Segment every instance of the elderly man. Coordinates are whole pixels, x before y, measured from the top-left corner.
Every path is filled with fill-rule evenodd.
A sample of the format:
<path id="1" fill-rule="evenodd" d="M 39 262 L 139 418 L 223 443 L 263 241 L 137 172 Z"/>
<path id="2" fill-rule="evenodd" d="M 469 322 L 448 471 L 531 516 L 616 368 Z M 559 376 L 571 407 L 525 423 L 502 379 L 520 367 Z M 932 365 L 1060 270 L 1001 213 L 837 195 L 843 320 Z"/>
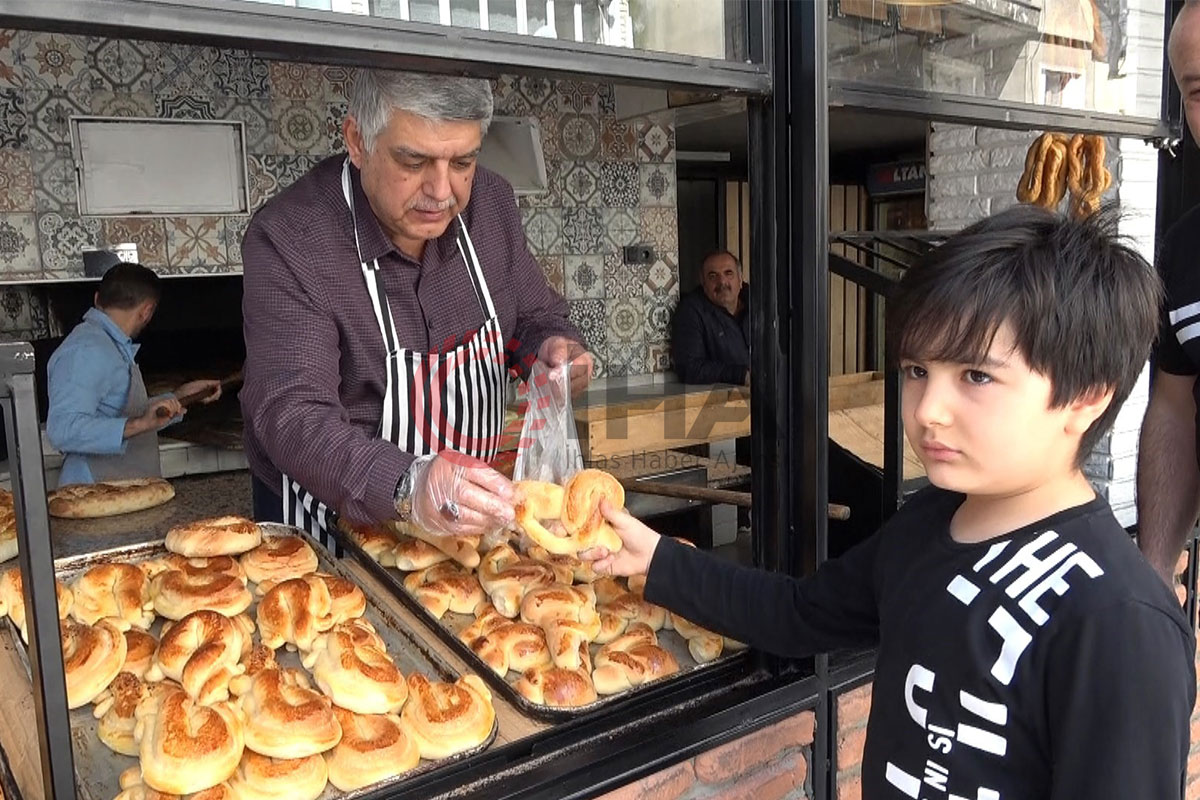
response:
<path id="1" fill-rule="evenodd" d="M 512 484 L 485 464 L 495 456 L 504 419 L 506 379 L 511 368 L 526 374 L 536 359 L 553 368 L 570 369 L 573 389 L 583 388 L 591 377 L 592 361 L 566 317 L 566 302 L 551 290 L 527 248 L 511 185 L 475 163 L 493 111 L 490 84 L 481 80 L 363 70 L 356 78 L 343 127 L 348 154 L 331 157 L 269 202 L 256 215 L 244 236 L 244 330 L 247 350 L 242 405 L 256 516 L 303 526 L 325 541 L 336 511 L 357 523 L 401 518 L 434 532 L 465 535 L 496 529 L 511 519 Z"/>
<path id="2" fill-rule="evenodd" d="M 672 350 L 675 369 L 682 382 L 694 384 L 725 383 L 748 385 L 750 381 L 749 362 L 750 321 L 748 287 L 743 280 L 740 261 L 732 253 L 723 250 L 711 253 L 702 261 L 700 269 L 701 287 L 680 299 L 674 318 Z"/>
<path id="3" fill-rule="evenodd" d="M 1155 374 L 1140 439 L 1138 484 L 1139 543 L 1145 556 L 1169 584 L 1174 582 L 1174 566 L 1200 512 L 1200 470 L 1197 465 L 1197 431 L 1197 399 L 1200 394 L 1200 286 L 1200 206 L 1188 211 L 1167 233 L 1158 256 L 1167 294 L 1162 323 L 1154 356 Z M 1188 126 L 1194 138 L 1200 136 L 1200 0 L 1189 0 L 1175 21 L 1167 48 L 1172 72 L 1183 96 Z"/>

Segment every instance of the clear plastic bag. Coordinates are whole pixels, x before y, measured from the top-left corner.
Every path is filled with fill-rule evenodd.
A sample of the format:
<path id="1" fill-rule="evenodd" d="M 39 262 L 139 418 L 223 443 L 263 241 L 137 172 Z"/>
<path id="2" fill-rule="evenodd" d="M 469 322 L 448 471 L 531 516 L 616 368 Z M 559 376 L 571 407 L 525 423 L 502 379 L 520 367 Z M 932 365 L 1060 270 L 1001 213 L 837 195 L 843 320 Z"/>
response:
<path id="1" fill-rule="evenodd" d="M 513 480 L 536 480 L 562 484 L 572 475 L 583 468 L 583 464 L 571 402 L 569 364 L 553 369 L 538 361 L 533 364 L 530 376 L 525 385 L 528 404 L 520 439 L 513 474 Z"/>

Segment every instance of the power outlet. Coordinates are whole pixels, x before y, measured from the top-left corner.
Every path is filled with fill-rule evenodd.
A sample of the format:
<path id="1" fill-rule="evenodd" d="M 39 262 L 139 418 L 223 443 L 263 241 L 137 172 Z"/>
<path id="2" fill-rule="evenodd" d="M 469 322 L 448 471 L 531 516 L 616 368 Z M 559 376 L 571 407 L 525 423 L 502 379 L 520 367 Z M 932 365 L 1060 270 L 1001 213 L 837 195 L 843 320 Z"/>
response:
<path id="1" fill-rule="evenodd" d="M 623 247 L 623 259 L 625 265 L 649 265 L 654 263 L 655 257 L 654 249 L 650 245 L 640 244 L 628 245 Z"/>

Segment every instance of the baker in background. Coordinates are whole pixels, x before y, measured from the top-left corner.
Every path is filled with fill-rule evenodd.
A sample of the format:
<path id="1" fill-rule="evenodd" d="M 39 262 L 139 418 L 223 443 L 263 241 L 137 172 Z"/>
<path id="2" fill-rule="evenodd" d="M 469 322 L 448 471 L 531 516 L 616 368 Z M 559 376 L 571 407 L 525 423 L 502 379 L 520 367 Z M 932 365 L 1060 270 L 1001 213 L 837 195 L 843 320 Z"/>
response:
<path id="1" fill-rule="evenodd" d="M 681 298 L 674 316 L 672 342 L 672 354 L 675 370 L 681 381 L 690 384 L 728 383 L 750 385 L 750 317 L 748 285 L 744 283 L 740 261 L 730 252 L 721 249 L 706 256 L 700 266 L 701 286 Z"/>
<path id="2" fill-rule="evenodd" d="M 94 305 L 50 357 L 48 364 L 48 395 L 47 438 L 64 456 L 59 485 L 143 477 L 161 477 L 157 431 L 179 418 L 185 412 L 176 397 L 209 389 L 213 392 L 202 401 L 211 402 L 221 397 L 219 380 L 189 381 L 171 394 L 148 398 L 140 368 L 135 359 L 140 345 L 133 343 L 153 318 L 161 295 L 160 278 L 151 270 L 138 264 L 118 263 L 105 272 L 94 298 Z"/>
<path id="3" fill-rule="evenodd" d="M 507 370 L 526 372 L 535 360 L 571 371 L 572 389 L 581 390 L 591 378 L 592 359 L 566 316 L 566 302 L 551 289 L 528 250 L 511 184 L 475 163 L 494 110 L 490 85 L 485 80 L 364 70 L 357 74 L 342 127 L 349 154 L 328 158 L 257 212 L 244 237 L 244 328 L 247 356 L 241 399 L 256 518 L 301 525 L 328 544 L 334 509 L 356 523 L 400 518 L 439 533 L 468 534 L 494 529 L 511 520 L 511 483 L 485 464 L 495 456 L 503 426 Z"/>

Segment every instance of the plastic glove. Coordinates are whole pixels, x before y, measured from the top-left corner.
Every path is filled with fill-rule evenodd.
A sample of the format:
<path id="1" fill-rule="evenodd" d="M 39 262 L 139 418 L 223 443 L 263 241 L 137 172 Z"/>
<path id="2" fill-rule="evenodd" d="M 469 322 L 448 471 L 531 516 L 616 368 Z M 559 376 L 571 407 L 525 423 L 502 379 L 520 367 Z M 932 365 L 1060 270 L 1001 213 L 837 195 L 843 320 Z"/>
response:
<path id="1" fill-rule="evenodd" d="M 436 456 L 417 458 L 411 466 L 413 485 L 411 523 L 433 534 L 456 536 L 484 535 L 511 523 L 513 519 L 513 485 L 507 478 L 477 459 L 450 451 L 445 451 Z"/>

